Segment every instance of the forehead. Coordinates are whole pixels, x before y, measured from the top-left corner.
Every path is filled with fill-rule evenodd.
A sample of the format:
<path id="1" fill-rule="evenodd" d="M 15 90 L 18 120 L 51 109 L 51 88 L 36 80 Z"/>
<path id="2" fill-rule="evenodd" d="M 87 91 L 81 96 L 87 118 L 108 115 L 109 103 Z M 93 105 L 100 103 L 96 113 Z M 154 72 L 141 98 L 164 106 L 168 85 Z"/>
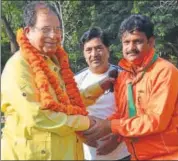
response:
<path id="1" fill-rule="evenodd" d="M 132 32 L 125 31 L 127 32 L 124 32 L 122 36 L 122 40 L 131 39 L 147 39 L 146 34 L 143 32 L 141 32 L 136 30 Z"/>
<path id="2" fill-rule="evenodd" d="M 93 47 L 103 45 L 101 46 L 105 46 L 102 41 L 101 39 L 96 37 L 97 38 L 92 38 L 92 39 L 84 43 L 84 48 Z"/>
<path id="3" fill-rule="evenodd" d="M 39 26 L 37 25 L 42 26 L 52 26 L 50 25 L 55 26 L 59 26 L 60 24 L 59 20 L 56 14 L 52 11 L 46 8 L 41 8 L 43 9 L 38 9 L 36 15 L 36 25 Z"/>

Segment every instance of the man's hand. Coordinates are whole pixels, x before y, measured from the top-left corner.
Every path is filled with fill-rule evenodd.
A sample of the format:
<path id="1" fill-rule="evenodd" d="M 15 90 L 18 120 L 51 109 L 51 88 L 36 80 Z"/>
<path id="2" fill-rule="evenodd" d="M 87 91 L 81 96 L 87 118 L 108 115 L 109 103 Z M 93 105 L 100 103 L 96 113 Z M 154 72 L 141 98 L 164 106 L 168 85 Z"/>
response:
<path id="1" fill-rule="evenodd" d="M 89 140 L 85 140 L 84 143 L 92 147 L 95 147 L 95 149 L 98 145 L 96 140 L 91 140 L 93 141 Z"/>
<path id="2" fill-rule="evenodd" d="M 94 144 L 93 145 L 95 144 L 89 142 L 91 142 L 91 140 L 89 141 L 88 142 L 84 136 L 83 131 L 76 131 L 76 135 L 77 134 L 81 137 L 85 139 L 84 142 L 89 145 L 90 144 Z M 92 117 L 88 116 L 89 122 L 90 122 L 89 125 L 89 129 L 93 127 L 94 126 L 96 122 Z"/>
<path id="3" fill-rule="evenodd" d="M 111 122 L 108 120 L 104 120 L 97 118 L 93 116 L 88 116 L 92 123 L 92 124 L 89 129 L 83 132 L 84 137 L 90 142 L 90 141 L 97 140 L 102 137 L 110 133 L 111 133 Z M 93 123 L 94 122 L 96 123 Z"/>
<path id="4" fill-rule="evenodd" d="M 115 150 L 119 143 L 118 144 L 117 138 L 118 140 L 118 135 L 116 135 L 112 133 L 109 133 L 111 134 L 105 136 L 98 140 L 99 144 L 98 142 L 97 149 L 97 155 L 106 155 L 113 151 L 114 150 Z"/>
<path id="5" fill-rule="evenodd" d="M 90 121 L 90 124 L 89 129 L 93 127 L 95 125 L 96 121 L 93 117 L 89 116 L 88 117 Z"/>
<path id="6" fill-rule="evenodd" d="M 115 78 L 109 77 L 107 77 L 105 78 L 99 82 L 100 87 L 105 91 L 110 89 L 110 88 L 115 81 Z"/>

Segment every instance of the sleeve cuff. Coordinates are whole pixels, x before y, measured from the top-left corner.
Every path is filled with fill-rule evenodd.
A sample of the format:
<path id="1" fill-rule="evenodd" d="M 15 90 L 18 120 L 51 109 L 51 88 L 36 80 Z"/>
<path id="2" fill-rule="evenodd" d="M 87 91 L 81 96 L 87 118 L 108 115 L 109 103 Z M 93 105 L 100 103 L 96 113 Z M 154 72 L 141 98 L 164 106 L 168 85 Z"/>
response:
<path id="1" fill-rule="evenodd" d="M 86 89 L 84 93 L 85 93 L 85 96 L 89 98 L 95 97 L 99 98 L 98 97 L 105 92 L 103 90 L 100 86 L 99 83 L 95 83 L 97 84 L 94 84 L 90 86 Z"/>
<path id="2" fill-rule="evenodd" d="M 99 83 L 95 83 L 97 84 L 94 84 L 90 86 L 84 90 L 79 92 L 81 92 L 81 93 L 84 104 L 87 106 L 94 104 L 99 97 L 104 93 L 104 90 L 100 87 Z"/>
<path id="3" fill-rule="evenodd" d="M 86 130 L 88 129 L 90 125 L 90 121 L 88 117 L 87 116 L 77 115 L 70 115 L 72 116 L 68 116 L 67 125 L 68 126 L 72 128 L 74 128 L 75 131 L 81 131 Z"/>

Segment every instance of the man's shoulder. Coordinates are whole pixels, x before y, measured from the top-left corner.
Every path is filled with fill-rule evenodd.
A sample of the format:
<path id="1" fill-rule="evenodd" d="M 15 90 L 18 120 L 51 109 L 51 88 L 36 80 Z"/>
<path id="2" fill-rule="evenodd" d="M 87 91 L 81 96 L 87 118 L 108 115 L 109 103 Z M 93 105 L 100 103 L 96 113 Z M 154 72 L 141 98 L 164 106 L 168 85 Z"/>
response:
<path id="1" fill-rule="evenodd" d="M 177 70 L 176 66 L 174 65 L 170 62 L 169 61 L 159 57 L 155 64 L 155 66 L 153 66 L 154 69 L 158 71 L 160 71 L 167 70 L 165 71 Z"/>
<path id="2" fill-rule="evenodd" d="M 18 51 L 15 53 L 9 58 L 4 67 L 3 72 L 8 72 L 6 71 L 13 73 L 17 73 L 15 72 L 21 73 L 23 70 L 23 72 L 28 71 L 29 67 L 29 65 L 25 59 L 23 57 L 20 52 L 21 51 Z"/>
<path id="3" fill-rule="evenodd" d="M 15 69 L 15 67 L 18 63 L 19 65 L 22 59 L 21 58 L 20 52 L 18 51 L 12 55 L 7 61 L 5 65 L 5 68 L 10 68 Z"/>

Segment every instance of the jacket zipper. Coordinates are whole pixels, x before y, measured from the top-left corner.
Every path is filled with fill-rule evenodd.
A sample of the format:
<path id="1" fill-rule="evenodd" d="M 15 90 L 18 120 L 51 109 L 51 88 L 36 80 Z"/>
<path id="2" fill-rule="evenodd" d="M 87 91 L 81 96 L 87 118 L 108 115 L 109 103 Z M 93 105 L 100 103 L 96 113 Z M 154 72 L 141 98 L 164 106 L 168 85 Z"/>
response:
<path id="1" fill-rule="evenodd" d="M 138 159 L 136 155 L 136 152 L 132 141 L 131 140 L 131 145 L 133 149 L 134 155 L 136 159 L 137 161 Z"/>

